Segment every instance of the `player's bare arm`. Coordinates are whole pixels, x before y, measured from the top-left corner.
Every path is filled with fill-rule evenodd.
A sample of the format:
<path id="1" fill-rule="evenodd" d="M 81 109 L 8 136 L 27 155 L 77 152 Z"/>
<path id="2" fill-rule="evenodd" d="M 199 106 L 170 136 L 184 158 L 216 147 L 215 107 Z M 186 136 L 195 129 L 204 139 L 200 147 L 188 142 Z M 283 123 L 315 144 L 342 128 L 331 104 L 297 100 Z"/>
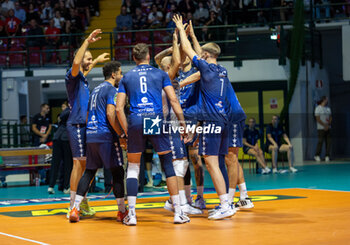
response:
<path id="1" fill-rule="evenodd" d="M 177 27 L 179 31 L 181 43 L 181 46 L 186 55 L 190 57 L 191 59 L 192 60 L 194 56 L 196 56 L 197 55 L 195 51 L 193 49 L 187 37 L 184 27 L 182 16 L 178 15 L 174 15 L 173 20 Z"/>
<path id="2" fill-rule="evenodd" d="M 180 51 L 178 43 L 178 33 L 177 29 L 176 29 L 173 34 L 173 42 L 172 51 L 173 49 L 172 57 L 172 61 L 171 66 L 168 72 L 168 74 L 171 80 L 174 80 L 178 72 L 181 62 Z"/>
<path id="3" fill-rule="evenodd" d="M 116 105 L 116 111 L 118 120 L 120 124 L 120 125 L 127 136 L 127 127 L 128 129 L 127 119 L 124 110 L 126 102 L 126 95 L 127 94 L 119 92 L 118 95 Z"/>
<path id="4" fill-rule="evenodd" d="M 188 34 L 189 32 L 189 35 L 192 40 L 193 47 L 196 53 L 200 56 L 202 52 L 202 49 L 195 35 L 192 22 L 190 19 L 189 24 L 186 30 L 186 32 L 188 28 L 189 29 Z"/>
<path id="5" fill-rule="evenodd" d="M 89 70 L 84 72 L 84 76 L 87 76 L 92 69 L 99 63 L 103 63 L 108 61 L 111 59 L 107 56 L 111 55 L 108 53 L 104 53 L 100 55 L 95 59 L 94 59 L 92 64 L 90 65 Z"/>
<path id="6" fill-rule="evenodd" d="M 107 105 L 107 111 L 106 109 L 107 114 L 107 118 L 110 124 L 114 130 L 118 135 L 122 135 L 122 130 L 119 125 L 117 118 L 116 111 L 116 107 L 114 105 L 110 104 Z"/>
<path id="7" fill-rule="evenodd" d="M 180 83 L 180 88 L 184 87 L 188 85 L 196 82 L 200 80 L 200 72 L 197 72 L 193 74 L 188 77 L 182 81 Z"/>
<path id="8" fill-rule="evenodd" d="M 155 59 L 155 61 L 159 67 L 161 66 L 161 62 L 163 58 L 171 54 L 172 54 L 173 50 L 173 47 L 172 46 L 162 51 L 156 55 L 154 59 Z"/>
<path id="9" fill-rule="evenodd" d="M 73 77 L 76 77 L 79 73 L 81 64 L 83 60 L 84 56 L 85 53 L 90 43 L 93 43 L 101 39 L 102 38 L 97 36 L 102 32 L 101 29 L 96 29 L 91 33 L 87 39 L 85 39 L 83 43 L 77 52 L 74 58 L 72 67 L 72 71 L 71 73 Z"/>

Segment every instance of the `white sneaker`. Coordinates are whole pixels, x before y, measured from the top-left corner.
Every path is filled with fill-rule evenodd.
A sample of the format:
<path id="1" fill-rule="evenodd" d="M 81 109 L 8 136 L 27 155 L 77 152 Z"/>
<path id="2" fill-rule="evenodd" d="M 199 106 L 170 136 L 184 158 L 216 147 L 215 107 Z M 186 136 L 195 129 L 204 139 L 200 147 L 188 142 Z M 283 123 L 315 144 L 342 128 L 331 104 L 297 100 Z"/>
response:
<path id="1" fill-rule="evenodd" d="M 180 213 L 175 213 L 174 218 L 174 224 L 182 224 L 190 222 L 190 218 L 185 214 L 182 212 Z"/>
<path id="2" fill-rule="evenodd" d="M 65 194 L 70 194 L 70 188 L 66 189 L 64 189 L 63 192 Z"/>
<path id="3" fill-rule="evenodd" d="M 235 207 L 241 209 L 249 209 L 254 208 L 254 204 L 252 202 L 250 198 L 245 198 L 244 200 L 240 200 L 236 203 Z"/>
<path id="4" fill-rule="evenodd" d="M 236 212 L 236 210 L 231 208 L 232 207 L 227 207 L 229 208 L 222 208 L 218 209 L 214 212 L 209 215 L 208 219 L 211 220 L 218 220 L 228 218 L 233 216 Z"/>
<path id="5" fill-rule="evenodd" d="M 316 162 L 320 162 L 321 160 L 319 156 L 314 156 L 314 158 Z"/>
<path id="6" fill-rule="evenodd" d="M 290 167 L 290 172 L 295 173 L 298 171 L 296 168 L 292 167 Z"/>
<path id="7" fill-rule="evenodd" d="M 48 188 L 48 193 L 51 194 L 55 194 L 55 192 L 53 188 L 51 187 Z"/>
<path id="8" fill-rule="evenodd" d="M 203 211 L 194 207 L 193 207 L 187 203 L 188 204 L 182 205 L 181 206 L 181 210 L 182 210 L 184 214 L 189 215 L 195 215 L 202 214 L 203 212 Z"/>
<path id="9" fill-rule="evenodd" d="M 279 173 L 283 174 L 287 172 L 287 170 L 286 169 L 282 169 L 278 171 Z"/>
<path id="10" fill-rule="evenodd" d="M 131 210 L 129 210 L 128 214 L 123 220 L 123 224 L 127 225 L 128 226 L 136 226 L 137 222 L 136 215 L 135 211 Z"/>
<path id="11" fill-rule="evenodd" d="M 174 212 L 174 208 L 171 201 L 169 200 L 167 200 L 164 205 L 164 209 L 165 209 L 171 212 Z"/>
<path id="12" fill-rule="evenodd" d="M 71 208 L 69 206 L 66 216 L 66 217 L 68 220 L 70 215 L 71 209 Z"/>
<path id="13" fill-rule="evenodd" d="M 275 173 L 279 173 L 278 172 L 277 168 L 273 168 L 272 172 L 275 174 Z"/>
<path id="14" fill-rule="evenodd" d="M 269 174 L 271 171 L 271 169 L 270 169 L 267 167 L 261 170 L 263 171 L 260 173 L 265 174 Z"/>
<path id="15" fill-rule="evenodd" d="M 208 213 L 209 215 L 212 214 L 218 210 L 221 209 L 221 205 L 220 204 L 217 206 L 214 207 L 216 208 L 208 210 Z"/>
<path id="16" fill-rule="evenodd" d="M 195 207 L 201 209 L 205 209 L 206 207 L 206 203 L 203 197 L 198 195 L 193 205 Z"/>
<path id="17" fill-rule="evenodd" d="M 330 160 L 329 156 L 326 156 L 325 158 L 325 162 L 330 162 Z"/>

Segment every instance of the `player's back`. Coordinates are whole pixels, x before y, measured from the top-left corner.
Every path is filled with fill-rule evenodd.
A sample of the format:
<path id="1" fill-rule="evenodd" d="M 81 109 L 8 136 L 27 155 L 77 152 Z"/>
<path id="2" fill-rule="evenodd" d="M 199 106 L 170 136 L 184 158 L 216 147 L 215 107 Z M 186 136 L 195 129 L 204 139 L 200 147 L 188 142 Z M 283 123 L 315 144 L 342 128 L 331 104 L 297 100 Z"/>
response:
<path id="1" fill-rule="evenodd" d="M 89 94 L 89 88 L 88 83 L 83 73 L 79 71 L 78 75 L 74 78 L 71 73 L 71 68 L 66 75 L 65 81 L 68 100 L 71 111 L 69 118 L 67 122 L 69 124 L 86 124 L 86 117 L 88 108 Z"/>
<path id="2" fill-rule="evenodd" d="M 229 82 L 228 81 L 227 88 L 227 103 L 230 107 L 231 108 L 226 111 L 229 111 L 229 117 L 230 122 L 235 123 L 239 122 L 246 119 L 246 115 L 241 105 L 233 88 L 231 83 Z"/>
<path id="3" fill-rule="evenodd" d="M 162 115 L 162 89 L 166 86 L 171 86 L 170 80 L 167 74 L 163 71 L 149 65 L 144 64 L 136 67 L 130 71 L 126 74 L 124 76 L 119 86 L 119 91 L 124 92 L 128 95 L 130 106 L 130 111 L 131 115 L 135 114 L 139 116 L 148 115 Z"/>
<path id="4" fill-rule="evenodd" d="M 117 93 L 117 89 L 113 86 L 109 82 L 105 81 L 98 86 L 92 91 L 89 102 L 89 110 L 87 126 L 87 143 L 98 142 L 110 142 L 116 134 L 109 123 L 107 116 L 107 105 L 111 104 L 115 105 L 115 100 Z"/>

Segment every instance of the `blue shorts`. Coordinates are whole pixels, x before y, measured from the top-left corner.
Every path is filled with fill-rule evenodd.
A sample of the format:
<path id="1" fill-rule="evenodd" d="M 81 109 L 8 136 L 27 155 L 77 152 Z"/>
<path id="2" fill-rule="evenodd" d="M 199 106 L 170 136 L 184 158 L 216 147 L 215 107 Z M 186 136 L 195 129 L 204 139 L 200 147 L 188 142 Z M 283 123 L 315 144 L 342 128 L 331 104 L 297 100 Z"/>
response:
<path id="1" fill-rule="evenodd" d="M 85 157 L 86 155 L 86 125 L 84 124 L 67 124 L 67 131 L 70 144 L 73 158 Z"/>
<path id="2" fill-rule="evenodd" d="M 172 153 L 172 158 L 175 159 L 182 159 L 187 156 L 186 148 L 184 143 L 182 139 L 181 141 L 181 137 L 178 131 L 169 135 L 169 137 Z"/>
<path id="3" fill-rule="evenodd" d="M 86 169 L 95 170 L 103 167 L 107 169 L 109 169 L 115 167 L 122 166 L 123 164 L 123 153 L 121 148 L 119 144 L 117 143 L 108 142 L 105 142 L 101 143 L 87 143 L 87 154 Z"/>
<path id="4" fill-rule="evenodd" d="M 245 120 L 241 120 L 243 121 L 237 123 L 231 124 L 229 134 L 229 147 L 239 147 L 239 148 L 243 147 L 243 135 L 245 124 Z"/>
<path id="5" fill-rule="evenodd" d="M 153 147 L 156 152 L 162 152 L 171 150 L 169 137 L 167 134 L 163 134 L 163 122 L 159 122 L 160 128 L 160 134 L 152 135 L 148 135 L 144 134 L 142 119 L 134 117 L 132 117 L 136 120 L 131 120 L 132 118 L 130 115 L 129 119 L 128 130 L 128 153 L 139 153 L 144 152 L 146 140 L 149 140 Z"/>
<path id="6" fill-rule="evenodd" d="M 203 133 L 199 135 L 199 155 L 204 155 L 213 156 L 224 155 L 228 154 L 229 137 L 228 136 L 229 129 L 228 125 L 222 122 L 218 122 L 204 121 L 202 125 L 204 129 Z M 208 127 L 210 124 L 212 128 L 220 127 L 221 128 L 221 132 L 219 133 L 208 132 L 210 133 L 205 132 L 205 127 Z"/>

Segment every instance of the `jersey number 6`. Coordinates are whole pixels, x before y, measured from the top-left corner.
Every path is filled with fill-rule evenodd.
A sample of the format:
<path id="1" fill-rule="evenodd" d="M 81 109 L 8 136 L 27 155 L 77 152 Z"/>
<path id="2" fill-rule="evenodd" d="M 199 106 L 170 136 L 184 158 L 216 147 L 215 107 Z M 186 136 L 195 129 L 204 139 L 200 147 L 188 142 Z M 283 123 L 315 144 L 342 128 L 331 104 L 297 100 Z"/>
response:
<path id="1" fill-rule="evenodd" d="M 145 76 L 141 76 L 140 79 L 140 85 L 141 93 L 147 93 L 147 87 L 146 78 Z"/>

